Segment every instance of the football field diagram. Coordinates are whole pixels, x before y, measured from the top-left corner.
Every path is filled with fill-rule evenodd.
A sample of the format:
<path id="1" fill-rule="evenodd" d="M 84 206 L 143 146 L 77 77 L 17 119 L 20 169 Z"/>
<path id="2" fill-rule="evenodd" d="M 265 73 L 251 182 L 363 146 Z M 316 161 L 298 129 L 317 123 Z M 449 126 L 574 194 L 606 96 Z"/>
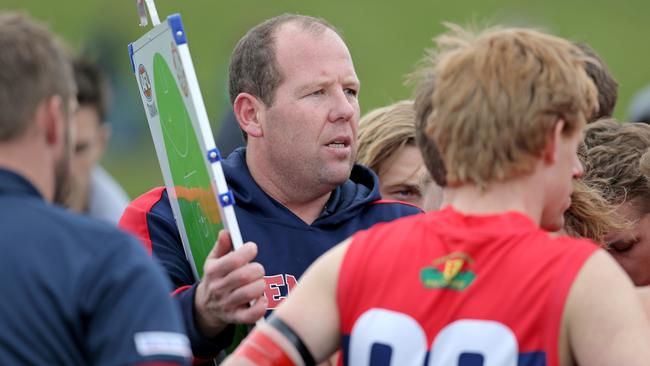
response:
<path id="1" fill-rule="evenodd" d="M 189 242 L 191 246 L 197 269 L 201 274 L 204 260 L 215 243 L 218 231 L 223 228 L 215 193 L 212 189 L 211 180 L 205 165 L 205 155 L 200 147 L 180 90 L 177 85 L 176 80 L 167 63 L 158 52 L 154 57 L 153 79 L 154 83 L 154 94 L 159 113 L 164 144 L 171 169 L 173 184 Z"/>

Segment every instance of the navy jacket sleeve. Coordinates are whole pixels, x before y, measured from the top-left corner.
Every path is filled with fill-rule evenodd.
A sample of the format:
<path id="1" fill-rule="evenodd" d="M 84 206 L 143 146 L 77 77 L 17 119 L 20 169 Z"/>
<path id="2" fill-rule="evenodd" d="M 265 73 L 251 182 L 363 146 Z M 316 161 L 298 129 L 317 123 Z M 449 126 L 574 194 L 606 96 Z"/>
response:
<path id="1" fill-rule="evenodd" d="M 174 293 L 176 300 L 180 306 L 186 331 L 189 338 L 194 356 L 201 359 L 210 359 L 215 357 L 232 342 L 234 331 L 234 326 L 229 326 L 218 336 L 214 338 L 204 337 L 197 328 L 194 311 L 194 296 L 197 283 L 194 278 L 191 267 L 186 258 L 180 236 L 174 220 L 172 210 L 164 187 L 160 187 L 152 190 L 135 199 L 126 209 L 118 225 L 123 229 L 135 235 L 140 239 L 144 246 L 159 262 L 165 270 L 175 289 Z"/>
<path id="2" fill-rule="evenodd" d="M 121 234 L 117 237 L 106 238 L 110 244 L 103 249 L 105 253 L 86 265 L 77 289 L 81 316 L 84 320 L 84 336 L 89 357 L 92 364 L 120 364 L 127 365 L 153 363 L 185 364 L 191 357 L 189 342 L 185 334 L 179 311 L 176 304 L 168 297 L 169 283 L 162 272 L 140 247 L 136 240 Z"/>

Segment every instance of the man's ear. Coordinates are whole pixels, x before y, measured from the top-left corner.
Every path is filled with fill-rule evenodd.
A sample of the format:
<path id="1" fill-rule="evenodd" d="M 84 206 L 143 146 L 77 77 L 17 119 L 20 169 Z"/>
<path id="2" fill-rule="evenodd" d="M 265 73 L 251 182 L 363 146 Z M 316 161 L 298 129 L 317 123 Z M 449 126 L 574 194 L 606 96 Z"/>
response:
<path id="1" fill-rule="evenodd" d="M 254 96 L 247 93 L 240 93 L 235 100 L 233 106 L 233 110 L 240 127 L 249 137 L 259 137 L 263 136 L 263 127 L 260 120 L 260 117 L 264 112 L 265 107 L 263 103 Z"/>
<path id="2" fill-rule="evenodd" d="M 566 122 L 562 119 L 558 119 L 555 124 L 553 128 L 549 131 L 544 149 L 542 153 L 542 157 L 544 162 L 548 164 L 555 164 L 559 159 L 559 150 L 561 138 L 563 137 L 563 132 Z"/>
<path id="3" fill-rule="evenodd" d="M 39 107 L 36 114 L 36 123 L 38 123 L 45 137 L 46 144 L 50 145 L 63 144 L 66 131 L 65 122 L 66 124 L 63 108 L 63 101 L 61 97 L 56 95 L 44 100 Z"/>

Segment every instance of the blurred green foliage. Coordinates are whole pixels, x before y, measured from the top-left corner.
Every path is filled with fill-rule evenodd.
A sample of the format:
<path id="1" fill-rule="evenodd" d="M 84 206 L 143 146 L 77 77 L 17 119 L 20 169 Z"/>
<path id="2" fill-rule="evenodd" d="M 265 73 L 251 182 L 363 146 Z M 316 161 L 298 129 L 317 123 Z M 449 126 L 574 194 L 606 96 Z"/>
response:
<path id="1" fill-rule="evenodd" d="M 443 31 L 443 21 L 479 25 L 497 24 L 534 26 L 571 39 L 588 43 L 600 54 L 620 83 L 619 100 L 615 115 L 624 119 L 631 96 L 650 81 L 650 46 L 646 38 L 650 33 L 650 2 L 646 0 L 568 0 L 526 1 L 502 0 L 412 1 L 335 0 L 325 1 L 255 0 L 244 1 L 194 0 L 158 0 L 156 3 L 161 19 L 174 12 L 182 15 L 197 74 L 215 133 L 220 119 L 227 105 L 226 76 L 228 57 L 236 41 L 252 26 L 269 17 L 286 12 L 296 12 L 325 18 L 341 30 L 349 46 L 362 84 L 361 97 L 362 112 L 411 96 L 411 88 L 404 84 L 404 76 L 412 70 L 435 35 Z M 113 60 L 116 75 L 126 75 L 137 97 L 136 82 L 132 77 L 126 45 L 149 30 L 140 28 L 134 0 L 48 0 L 1 0 L 0 9 L 22 10 L 45 22 L 68 42 L 74 51 L 90 47 L 98 35 L 114 41 L 100 50 L 102 55 Z M 137 148 L 113 147 L 103 163 L 122 182 L 132 197 L 162 182 L 149 134 L 139 140 Z M 138 110 L 127 123 L 146 125 L 144 110 Z"/>

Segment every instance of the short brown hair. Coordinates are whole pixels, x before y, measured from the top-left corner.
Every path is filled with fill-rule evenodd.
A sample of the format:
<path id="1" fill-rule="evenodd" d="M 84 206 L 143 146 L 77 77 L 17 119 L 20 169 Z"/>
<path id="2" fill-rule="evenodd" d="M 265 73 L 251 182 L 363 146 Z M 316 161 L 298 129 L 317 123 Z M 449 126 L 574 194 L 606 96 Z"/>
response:
<path id="1" fill-rule="evenodd" d="M 8 141 L 22 134 L 27 128 L 35 113 L 39 103 L 48 98 L 58 95 L 63 99 L 63 113 L 69 113 L 67 102 L 75 96 L 76 91 L 69 58 L 63 47 L 46 27 L 22 14 L 12 13 L 0 13 L 0 141 Z"/>
<path id="2" fill-rule="evenodd" d="M 415 146 L 415 114 L 412 101 L 407 100 L 397 102 L 388 106 L 376 109 L 366 114 L 360 119 L 358 131 L 358 137 L 357 162 L 365 165 L 374 171 L 378 174 L 382 166 L 396 151 L 405 146 Z"/>
<path id="3" fill-rule="evenodd" d="M 612 204 L 618 205 L 625 202 L 634 200 L 643 205 L 642 210 L 647 211 L 650 207 L 650 182 L 647 175 L 648 163 L 650 159 L 650 125 L 642 123 L 620 123 L 612 118 L 598 121 L 588 125 L 585 131 L 584 145 L 580 151 L 585 163 L 585 170 L 584 179 L 587 184 L 600 190 L 605 198 Z"/>
<path id="4" fill-rule="evenodd" d="M 416 110 L 420 110 L 417 102 L 430 99 L 431 110 L 424 124 L 426 133 L 435 143 L 446 169 L 446 183 L 451 187 L 470 182 L 484 189 L 489 182 L 506 180 L 533 171 L 533 159 L 538 157 L 545 145 L 550 132 L 560 118 L 565 121 L 565 133 L 569 134 L 582 125 L 596 109 L 597 93 L 593 83 L 585 71 L 585 64 L 592 61 L 569 41 L 533 30 L 517 28 L 502 29 L 498 28 L 489 29 L 477 35 L 454 25 L 448 25 L 451 31 L 436 38 L 438 49 L 430 52 L 430 77 L 424 78 L 423 83 L 435 83 L 435 87 L 418 86 L 418 92 L 433 92 L 429 95 L 416 95 Z"/>
<path id="5" fill-rule="evenodd" d="M 275 54 L 275 41 L 274 37 L 277 29 L 287 23 L 294 23 L 306 30 L 316 33 L 329 29 L 340 35 L 336 28 L 323 19 L 297 14 L 284 14 L 267 20 L 261 23 L 250 30 L 241 38 L 235 47 L 232 54 L 229 67 L 229 91 L 231 103 L 233 103 L 238 95 L 243 92 L 249 93 L 260 99 L 268 106 L 272 106 L 276 88 L 281 82 L 283 78 L 279 70 Z"/>
<path id="6" fill-rule="evenodd" d="M 586 63 L 585 70 L 594 83 L 598 92 L 598 112 L 591 117 L 591 122 L 602 118 L 607 118 L 612 116 L 616 105 L 618 94 L 618 83 L 614 78 L 604 61 L 598 55 L 587 43 L 577 42 L 574 44 L 589 57 L 597 62 L 590 62 Z"/>
<path id="7" fill-rule="evenodd" d="M 94 108 L 97 112 L 100 124 L 106 121 L 109 102 L 109 87 L 108 82 L 102 72 L 95 63 L 93 63 L 86 59 L 78 58 L 73 63 L 74 76 L 77 87 L 77 100 L 80 106 L 86 106 Z"/>

